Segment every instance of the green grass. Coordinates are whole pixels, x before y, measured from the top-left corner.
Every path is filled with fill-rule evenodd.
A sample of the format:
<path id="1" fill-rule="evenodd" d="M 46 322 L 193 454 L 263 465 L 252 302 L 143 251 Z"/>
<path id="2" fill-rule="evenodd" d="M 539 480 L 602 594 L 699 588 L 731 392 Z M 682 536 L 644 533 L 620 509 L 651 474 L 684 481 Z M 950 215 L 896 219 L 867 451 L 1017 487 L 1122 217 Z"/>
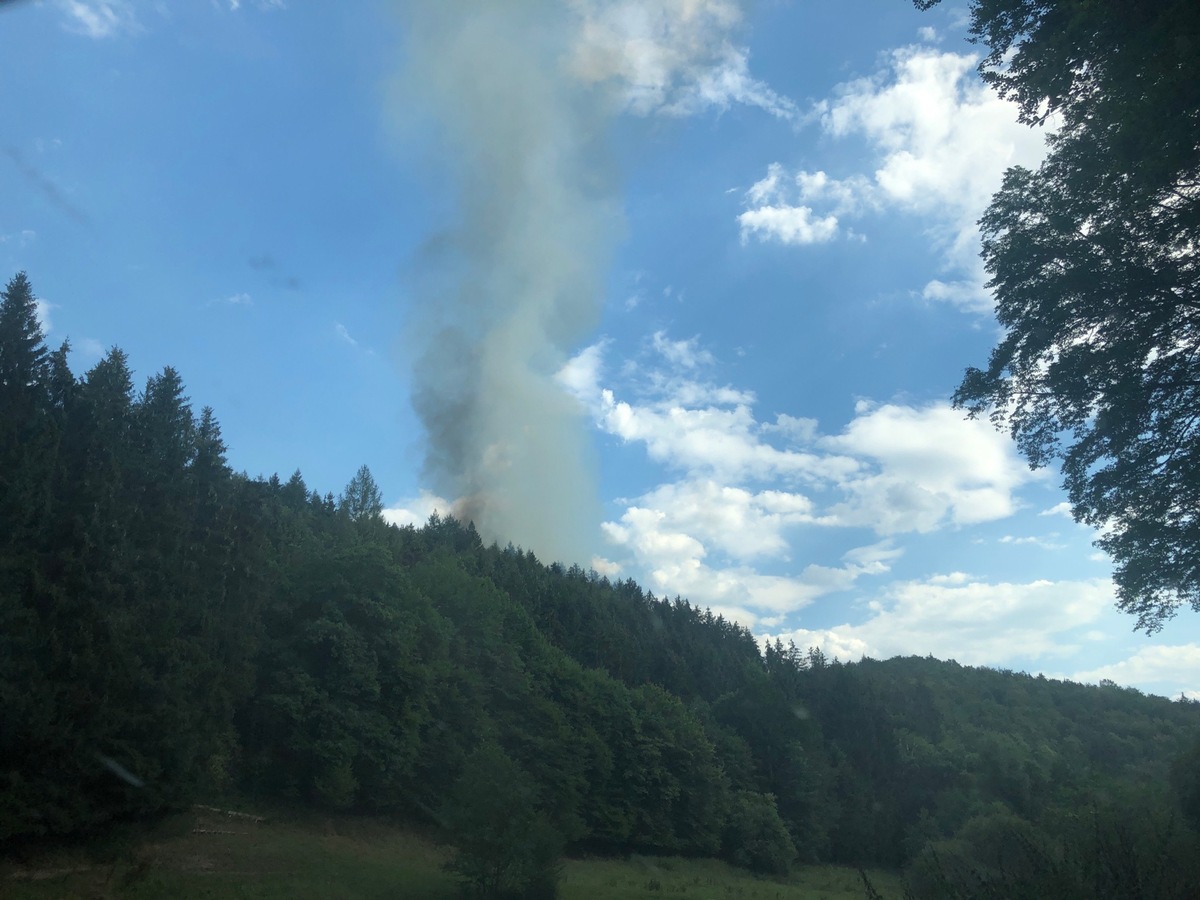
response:
<path id="1" fill-rule="evenodd" d="M 222 900 L 334 900 L 341 897 L 374 900 L 452 900 L 460 896 L 453 876 L 442 870 L 449 851 L 416 834 L 381 821 L 354 817 L 329 818 L 307 815 L 275 817 L 262 824 L 206 814 L 188 814 L 171 819 L 145 839 L 117 854 L 110 846 L 105 853 L 117 861 L 97 861 L 97 851 L 51 855 L 24 866 L 0 865 L 0 896 L 14 900 L 149 900 L 155 898 Z M 560 900 L 801 900 L 860 900 L 865 896 L 856 870 L 825 866 L 801 868 L 786 880 L 759 878 L 716 861 L 634 856 L 631 860 L 573 859 L 564 863 Z M 900 897 L 899 880 L 893 874 L 872 872 L 872 880 L 885 897 Z M 237 834 L 196 833 L 197 826 L 213 831 L 233 831 Z"/>
<path id="2" fill-rule="evenodd" d="M 565 865 L 560 894 L 562 900 L 627 900 L 631 898 L 655 900 L 795 900 L 863 900 L 865 894 L 857 870 L 831 866 L 813 866 L 795 870 L 787 879 L 781 880 L 758 877 L 715 860 L 637 857 L 629 861 L 595 860 L 572 860 Z M 887 898 L 901 897 L 900 880 L 893 874 L 872 872 L 870 876 L 877 889 Z"/>

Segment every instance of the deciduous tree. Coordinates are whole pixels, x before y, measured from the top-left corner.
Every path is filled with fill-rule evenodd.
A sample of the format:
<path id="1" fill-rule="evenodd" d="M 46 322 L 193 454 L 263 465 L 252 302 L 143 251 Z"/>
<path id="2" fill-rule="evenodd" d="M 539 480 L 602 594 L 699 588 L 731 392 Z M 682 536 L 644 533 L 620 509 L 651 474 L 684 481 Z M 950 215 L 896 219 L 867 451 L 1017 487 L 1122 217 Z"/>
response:
<path id="1" fill-rule="evenodd" d="M 983 79 L 1018 106 L 1022 123 L 1051 125 L 1047 156 L 1036 171 L 1014 166 L 981 220 L 984 258 L 1004 334 L 985 368 L 968 368 L 954 403 L 1009 430 L 1034 468 L 1060 460 L 1074 517 L 1103 531 L 1098 544 L 1114 558 L 1119 608 L 1137 616 L 1137 627 L 1153 633 L 1183 604 L 1200 610 L 1200 147 L 1200 4 L 1182 0 L 973 0 L 970 33 L 989 50 L 980 67 Z M 915 0 L 922 9 L 940 0 Z"/>

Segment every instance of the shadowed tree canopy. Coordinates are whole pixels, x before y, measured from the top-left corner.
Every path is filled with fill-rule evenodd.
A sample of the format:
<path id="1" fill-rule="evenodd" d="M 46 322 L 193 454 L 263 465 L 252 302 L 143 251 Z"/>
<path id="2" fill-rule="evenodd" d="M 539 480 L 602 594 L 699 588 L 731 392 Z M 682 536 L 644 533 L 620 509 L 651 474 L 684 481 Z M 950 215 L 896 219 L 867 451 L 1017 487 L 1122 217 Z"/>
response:
<path id="1" fill-rule="evenodd" d="M 48 356 L 43 340 L 43 332 L 37 317 L 37 304 L 30 282 L 23 271 L 12 277 L 0 294 L 0 425 L 6 432 L 26 425 L 34 410 L 40 377 Z"/>
<path id="2" fill-rule="evenodd" d="M 339 507 L 353 520 L 375 520 L 381 518 L 383 507 L 382 495 L 367 465 L 360 467 L 339 498 Z"/>
<path id="3" fill-rule="evenodd" d="M 1004 334 L 985 368 L 969 368 L 954 397 L 956 405 L 1008 429 L 1034 468 L 1060 460 L 1075 519 L 1103 530 L 1097 543 L 1114 558 L 1119 608 L 1137 617 L 1137 627 L 1153 633 L 1184 604 L 1200 611 L 1200 277 L 1196 268 L 1200 236 L 1200 5 L 1191 0 L 974 0 L 971 7 L 972 38 L 989 49 L 979 68 L 983 79 L 1019 106 L 1021 122 L 1051 125 L 1047 156 L 1037 171 L 1013 167 L 981 220 L 984 258 Z M 918 8 L 930 8 L 940 0 L 915 0 Z"/>

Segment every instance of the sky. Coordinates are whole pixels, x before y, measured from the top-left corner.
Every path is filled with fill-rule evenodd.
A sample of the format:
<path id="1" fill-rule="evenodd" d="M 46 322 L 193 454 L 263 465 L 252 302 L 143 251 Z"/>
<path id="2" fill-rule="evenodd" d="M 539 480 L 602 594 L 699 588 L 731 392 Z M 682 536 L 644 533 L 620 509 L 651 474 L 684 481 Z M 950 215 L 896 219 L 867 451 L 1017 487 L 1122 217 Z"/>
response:
<path id="1" fill-rule="evenodd" d="M 483 536 L 713 609 L 767 638 L 819 646 L 842 659 L 917 654 L 1200 699 L 1200 618 L 1186 610 L 1150 637 L 1114 608 L 1111 562 L 1093 546 L 1094 531 L 1072 521 L 1057 471 L 1030 471 L 1006 434 L 949 406 L 964 368 L 983 365 L 998 335 L 974 226 L 1008 165 L 1037 166 L 1045 140 L 978 81 L 963 2 L 920 13 L 906 0 L 552 0 L 307 3 L 293 0 L 29 0 L 0 5 L 0 274 L 29 273 L 50 345 L 70 339 L 74 369 L 82 375 L 114 344 L 127 352 L 139 382 L 170 364 L 180 371 L 195 409 L 214 407 L 235 469 L 254 476 L 301 471 L 310 488 L 336 495 L 365 462 L 382 488 L 390 521 L 421 524 L 435 509 L 475 520 Z"/>

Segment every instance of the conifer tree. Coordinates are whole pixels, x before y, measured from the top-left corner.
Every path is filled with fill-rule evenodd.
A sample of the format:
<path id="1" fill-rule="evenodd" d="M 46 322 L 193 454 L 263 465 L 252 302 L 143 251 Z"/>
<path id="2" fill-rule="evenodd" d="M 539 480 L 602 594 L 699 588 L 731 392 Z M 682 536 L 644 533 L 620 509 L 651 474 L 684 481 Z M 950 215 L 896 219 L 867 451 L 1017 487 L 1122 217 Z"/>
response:
<path id="1" fill-rule="evenodd" d="M 367 465 L 363 464 L 358 470 L 356 474 L 346 487 L 338 502 L 338 508 L 346 513 L 352 521 L 372 521 L 381 519 L 383 507 L 382 495 Z"/>

